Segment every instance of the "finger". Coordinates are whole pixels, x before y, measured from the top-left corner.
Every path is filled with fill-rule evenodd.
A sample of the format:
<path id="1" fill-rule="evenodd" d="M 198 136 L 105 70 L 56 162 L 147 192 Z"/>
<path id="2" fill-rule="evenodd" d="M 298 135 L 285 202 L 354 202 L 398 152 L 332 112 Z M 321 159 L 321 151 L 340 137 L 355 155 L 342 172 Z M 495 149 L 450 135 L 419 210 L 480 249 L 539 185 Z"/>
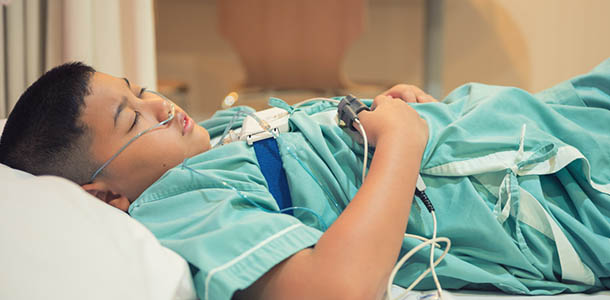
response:
<path id="1" fill-rule="evenodd" d="M 403 89 L 405 85 L 403 84 L 399 84 L 392 86 L 390 89 L 386 90 L 379 95 L 390 95 L 394 97 L 398 97 L 399 91 L 399 90 Z"/>
<path id="2" fill-rule="evenodd" d="M 422 93 L 424 94 L 417 95 L 417 102 L 422 103 L 435 102 L 439 102 L 435 98 L 428 94 Z"/>
<path id="3" fill-rule="evenodd" d="M 387 102 L 392 100 L 393 99 L 391 96 L 383 95 L 379 95 L 375 97 L 373 102 L 371 106 L 371 110 L 374 110 L 378 107 L 376 106 L 382 105 Z"/>
<path id="4" fill-rule="evenodd" d="M 371 111 L 363 110 L 362 111 L 358 113 L 358 118 L 360 119 L 361 123 L 366 123 L 366 119 L 369 118 L 369 114 L 371 114 Z M 356 122 L 352 122 L 352 127 L 360 133 L 362 133 L 360 129 L 360 127 Z"/>
<path id="5" fill-rule="evenodd" d="M 413 89 L 416 95 L 417 101 L 417 102 L 421 103 L 432 102 L 438 102 L 438 100 L 437 100 L 418 87 L 417 86 L 413 86 Z"/>
<path id="6" fill-rule="evenodd" d="M 430 97 L 425 99 L 421 102 L 423 103 L 434 102 L 439 102 L 439 101 L 432 97 Z"/>
<path id="7" fill-rule="evenodd" d="M 417 102 L 417 97 L 414 91 L 410 89 L 408 90 L 403 90 L 399 97 L 395 97 L 398 98 L 399 98 L 406 102 L 410 103 Z"/>
<path id="8" fill-rule="evenodd" d="M 393 98 L 398 98 L 404 100 L 402 101 L 411 102 L 416 102 L 417 100 L 416 95 L 413 90 L 409 89 L 402 89 L 400 90 L 392 90 L 388 91 L 383 95 L 390 96 Z"/>
<path id="9" fill-rule="evenodd" d="M 399 98 L 407 102 L 417 102 L 417 94 L 425 93 L 416 86 L 412 85 L 402 84 L 398 84 L 387 91 L 383 94 L 389 95 L 395 98 Z"/>
<path id="10" fill-rule="evenodd" d="M 375 110 L 380 103 L 384 101 L 384 100 L 387 96 L 382 94 L 375 97 L 371 106 L 371 110 Z"/>

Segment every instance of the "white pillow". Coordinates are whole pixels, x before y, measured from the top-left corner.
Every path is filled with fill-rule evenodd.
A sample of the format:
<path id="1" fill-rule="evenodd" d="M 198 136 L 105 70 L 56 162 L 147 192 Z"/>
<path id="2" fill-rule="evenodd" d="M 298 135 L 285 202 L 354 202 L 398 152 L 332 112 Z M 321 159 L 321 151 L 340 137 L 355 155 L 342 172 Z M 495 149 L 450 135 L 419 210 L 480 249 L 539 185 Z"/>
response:
<path id="1" fill-rule="evenodd" d="M 0 267 L 0 299 L 196 299 L 194 289 L 187 263 L 177 254 L 162 246 L 148 230 L 123 212 L 100 201 L 87 193 L 79 186 L 59 177 L 47 176 L 36 177 L 0 164 Z"/>

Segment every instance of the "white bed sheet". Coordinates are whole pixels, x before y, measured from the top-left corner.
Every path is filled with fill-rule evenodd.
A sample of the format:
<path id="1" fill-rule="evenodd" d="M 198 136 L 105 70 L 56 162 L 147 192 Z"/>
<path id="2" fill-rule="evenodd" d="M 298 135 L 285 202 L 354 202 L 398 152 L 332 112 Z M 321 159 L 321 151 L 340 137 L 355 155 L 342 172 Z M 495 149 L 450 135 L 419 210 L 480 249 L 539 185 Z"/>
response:
<path id="1" fill-rule="evenodd" d="M 555 300 L 578 300 L 582 299 L 589 300 L 606 300 L 610 299 L 610 291 L 603 291 L 592 294 L 562 294 L 550 296 L 534 296 L 508 295 L 503 293 L 497 292 L 469 291 L 444 291 L 448 294 L 449 298 L 444 300 L 464 300 L 468 299 L 479 300 Z M 429 294 L 429 292 L 415 292 L 400 299 L 403 300 L 417 300 L 419 295 L 425 294 Z M 398 296 L 404 289 L 397 286 L 393 286 L 393 290 L 392 292 L 394 297 Z"/>
<path id="2" fill-rule="evenodd" d="M 495 293 L 476 292 L 456 292 L 452 293 L 453 299 L 465 299 L 488 300 L 496 299 L 507 300 L 523 300 L 527 299 L 546 300 L 575 300 L 580 299 L 595 300 L 610 299 L 610 291 L 605 291 L 593 294 L 562 294 L 550 296 L 520 296 L 510 295 Z"/>

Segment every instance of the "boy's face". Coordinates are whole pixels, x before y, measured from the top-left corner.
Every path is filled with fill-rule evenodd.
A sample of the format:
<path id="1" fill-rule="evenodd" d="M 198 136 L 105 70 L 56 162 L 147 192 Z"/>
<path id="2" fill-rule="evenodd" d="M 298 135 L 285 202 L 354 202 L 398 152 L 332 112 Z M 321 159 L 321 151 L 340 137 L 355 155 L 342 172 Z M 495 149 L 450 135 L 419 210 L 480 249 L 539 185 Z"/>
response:
<path id="1" fill-rule="evenodd" d="M 174 118 L 168 123 L 150 131 L 135 140 L 108 165 L 104 169 L 103 175 L 99 175 L 94 181 L 115 195 L 125 196 L 129 202 L 109 203 L 124 210 L 149 186 L 169 169 L 181 163 L 184 159 L 210 149 L 209 134 L 204 128 L 196 124 L 180 107 L 176 106 Z M 85 98 L 85 107 L 81 119 L 89 128 L 92 135 L 90 152 L 95 160 L 103 164 L 134 136 L 168 118 L 169 108 L 168 104 L 161 96 L 148 92 L 141 93 L 142 88 L 124 79 L 97 72 L 90 79 L 91 94 Z"/>

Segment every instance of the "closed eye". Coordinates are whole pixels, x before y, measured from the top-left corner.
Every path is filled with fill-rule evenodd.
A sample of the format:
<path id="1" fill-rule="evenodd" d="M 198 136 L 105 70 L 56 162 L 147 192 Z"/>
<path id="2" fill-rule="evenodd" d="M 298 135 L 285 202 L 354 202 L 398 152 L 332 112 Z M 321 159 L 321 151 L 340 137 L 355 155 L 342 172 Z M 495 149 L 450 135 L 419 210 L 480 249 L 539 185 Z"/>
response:
<path id="1" fill-rule="evenodd" d="M 140 114 L 138 111 L 134 111 L 135 115 L 134 120 L 131 126 L 128 131 L 129 132 L 134 128 L 138 121 Z"/>
<path id="2" fill-rule="evenodd" d="M 139 94 L 138 95 L 139 98 L 141 98 L 143 94 L 147 89 L 146 87 L 142 87 L 140 90 Z"/>

